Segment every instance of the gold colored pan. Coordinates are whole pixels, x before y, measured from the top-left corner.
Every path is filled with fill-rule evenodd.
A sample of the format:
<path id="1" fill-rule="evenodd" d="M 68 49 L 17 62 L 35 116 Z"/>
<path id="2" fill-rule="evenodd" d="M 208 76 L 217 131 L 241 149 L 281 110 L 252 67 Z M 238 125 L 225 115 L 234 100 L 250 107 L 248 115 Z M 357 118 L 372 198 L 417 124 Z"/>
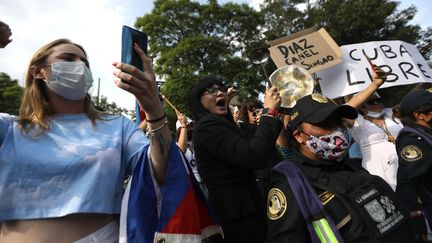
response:
<path id="1" fill-rule="evenodd" d="M 312 94 L 314 87 L 314 80 L 311 74 L 303 68 L 293 65 L 289 65 L 280 68 L 275 71 L 270 75 L 269 79 L 271 84 L 277 88 L 279 92 L 282 99 L 281 107 L 291 108 L 295 105 L 297 100 L 307 95 Z"/>

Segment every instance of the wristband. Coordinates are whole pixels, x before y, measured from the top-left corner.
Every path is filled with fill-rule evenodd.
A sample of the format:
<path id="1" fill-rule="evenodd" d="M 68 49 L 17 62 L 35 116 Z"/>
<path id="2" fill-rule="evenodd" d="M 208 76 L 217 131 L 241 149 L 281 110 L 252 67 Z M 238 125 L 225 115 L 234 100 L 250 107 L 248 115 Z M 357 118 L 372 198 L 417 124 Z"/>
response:
<path id="1" fill-rule="evenodd" d="M 277 114 L 276 110 L 270 109 L 272 108 L 264 108 L 263 111 L 262 115 L 263 114 L 265 114 L 275 117 L 277 116 Z"/>
<path id="2" fill-rule="evenodd" d="M 146 120 L 148 123 L 152 123 L 157 122 L 162 120 L 166 117 L 165 114 L 164 115 L 160 117 L 155 119 L 149 120 L 146 119 Z"/>
<path id="3" fill-rule="evenodd" d="M 149 139 L 152 140 L 152 139 L 158 131 L 159 131 L 166 126 L 167 126 L 168 123 L 166 119 L 163 124 L 157 128 L 153 129 L 149 129 L 146 134 Z"/>

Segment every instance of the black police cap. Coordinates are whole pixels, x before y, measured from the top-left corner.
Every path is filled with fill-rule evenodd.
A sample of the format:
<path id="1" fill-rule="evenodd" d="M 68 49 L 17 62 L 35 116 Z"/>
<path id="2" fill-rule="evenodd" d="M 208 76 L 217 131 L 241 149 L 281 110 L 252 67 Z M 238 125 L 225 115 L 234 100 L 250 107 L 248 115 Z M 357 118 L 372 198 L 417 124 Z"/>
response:
<path id="1" fill-rule="evenodd" d="M 327 97 L 317 93 L 313 93 L 313 94 L 303 97 L 297 101 L 291 112 L 290 116 L 290 120 L 289 127 L 293 129 L 302 122 L 308 122 L 306 123 L 316 124 L 321 122 L 325 120 L 333 114 L 337 114 L 341 118 L 355 119 L 358 115 L 356 110 L 352 107 L 348 105 L 337 105 Z"/>
<path id="2" fill-rule="evenodd" d="M 408 115 L 417 110 L 417 108 L 430 102 L 432 102 L 432 88 L 428 88 L 430 89 L 416 89 L 411 91 L 406 95 L 405 96 L 400 103 L 400 110 L 403 116 Z"/>

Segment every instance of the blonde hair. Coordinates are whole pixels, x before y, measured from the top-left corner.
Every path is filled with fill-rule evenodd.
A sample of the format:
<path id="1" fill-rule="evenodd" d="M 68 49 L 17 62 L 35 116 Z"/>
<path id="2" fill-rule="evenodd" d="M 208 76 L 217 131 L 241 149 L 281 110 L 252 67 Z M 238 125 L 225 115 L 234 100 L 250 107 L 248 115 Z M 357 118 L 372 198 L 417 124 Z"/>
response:
<path id="1" fill-rule="evenodd" d="M 40 130 L 35 134 L 42 134 L 48 131 L 50 119 L 55 113 L 49 101 L 44 82 L 42 79 L 37 79 L 33 74 L 33 69 L 44 66 L 48 57 L 53 53 L 53 47 L 63 44 L 71 44 L 76 46 L 82 50 L 87 57 L 87 55 L 83 47 L 77 44 L 72 42 L 68 39 L 58 39 L 41 47 L 33 56 L 28 66 L 25 81 L 25 86 L 21 103 L 18 122 L 20 124 L 22 132 L 27 132 L 36 127 Z M 90 95 L 86 95 L 84 105 L 84 112 L 92 121 L 93 125 L 95 125 L 97 119 L 101 119 L 102 113 L 95 109 L 91 101 Z"/>

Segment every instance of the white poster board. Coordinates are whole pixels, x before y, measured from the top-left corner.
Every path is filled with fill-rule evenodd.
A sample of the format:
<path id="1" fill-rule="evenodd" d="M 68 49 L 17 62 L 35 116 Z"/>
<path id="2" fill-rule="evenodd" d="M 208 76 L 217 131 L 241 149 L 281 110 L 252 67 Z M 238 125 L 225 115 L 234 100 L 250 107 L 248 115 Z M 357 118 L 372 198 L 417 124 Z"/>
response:
<path id="1" fill-rule="evenodd" d="M 371 68 L 364 55 L 365 54 L 370 57 L 373 63 L 381 68 L 389 74 L 386 82 L 380 88 L 384 88 L 393 86 L 404 85 L 422 82 L 432 82 L 432 72 L 425 60 L 414 45 L 401 41 L 377 41 L 341 46 L 343 53 L 343 62 L 334 66 L 316 73 L 322 90 L 323 94 L 330 98 L 335 98 L 358 92 L 364 89 L 371 83 L 372 79 Z"/>

